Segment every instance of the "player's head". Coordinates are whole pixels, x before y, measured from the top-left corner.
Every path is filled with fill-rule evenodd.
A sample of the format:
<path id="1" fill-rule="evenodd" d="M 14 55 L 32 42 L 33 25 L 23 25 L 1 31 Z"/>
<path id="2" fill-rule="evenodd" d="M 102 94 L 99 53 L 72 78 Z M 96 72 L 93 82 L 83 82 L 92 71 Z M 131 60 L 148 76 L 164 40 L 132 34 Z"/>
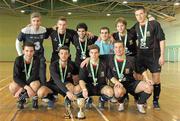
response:
<path id="1" fill-rule="evenodd" d="M 84 23 L 79 23 L 76 28 L 78 34 L 80 38 L 84 38 L 88 29 L 87 25 Z"/>
<path id="2" fill-rule="evenodd" d="M 118 17 L 120 18 L 116 19 L 116 27 L 117 31 L 121 33 L 125 32 L 127 25 L 127 21 L 122 17 Z"/>
<path id="3" fill-rule="evenodd" d="M 139 23 L 144 23 L 147 17 L 147 13 L 146 9 L 142 6 L 139 6 L 135 8 L 135 16 L 136 18 Z"/>
<path id="4" fill-rule="evenodd" d="M 59 31 L 65 32 L 67 28 L 67 19 L 65 17 L 61 16 L 58 20 L 57 22 L 57 26 Z"/>
<path id="5" fill-rule="evenodd" d="M 109 37 L 110 31 L 108 27 L 101 27 L 100 30 L 100 36 L 101 40 L 104 40 L 105 41 L 109 39 Z"/>
<path id="6" fill-rule="evenodd" d="M 33 12 L 30 17 L 31 21 L 31 25 L 35 28 L 38 29 L 41 24 L 41 14 L 38 12 Z"/>
<path id="7" fill-rule="evenodd" d="M 93 44 L 88 47 L 89 51 L 89 55 L 91 60 L 95 61 L 98 60 L 99 56 L 100 49 L 97 45 Z"/>
<path id="8" fill-rule="evenodd" d="M 33 57 L 35 50 L 35 45 L 33 43 L 29 42 L 24 42 L 23 45 L 23 53 L 26 59 L 29 60 Z"/>
<path id="9" fill-rule="evenodd" d="M 68 59 L 70 55 L 70 52 L 69 47 L 65 46 L 63 46 L 59 48 L 59 53 L 58 54 L 61 61 L 66 62 Z"/>
<path id="10" fill-rule="evenodd" d="M 124 44 L 122 41 L 115 41 L 114 44 L 114 51 L 115 55 L 120 56 L 124 55 L 125 51 Z"/>

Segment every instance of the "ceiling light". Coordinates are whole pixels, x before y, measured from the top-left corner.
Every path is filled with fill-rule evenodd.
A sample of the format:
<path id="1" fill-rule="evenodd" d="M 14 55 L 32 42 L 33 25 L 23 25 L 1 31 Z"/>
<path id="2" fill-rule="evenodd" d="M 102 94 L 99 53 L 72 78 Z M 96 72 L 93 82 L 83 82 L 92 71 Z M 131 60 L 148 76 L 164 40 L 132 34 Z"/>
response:
<path id="1" fill-rule="evenodd" d="M 108 13 L 107 15 L 106 13 L 106 16 L 110 16 L 112 15 Z"/>
<path id="2" fill-rule="evenodd" d="M 77 2 L 77 0 L 72 0 L 72 2 Z"/>
<path id="3" fill-rule="evenodd" d="M 127 1 L 123 1 L 123 4 L 127 4 L 128 2 Z"/>
<path id="4" fill-rule="evenodd" d="M 24 13 L 25 13 L 25 10 L 22 10 L 19 12 Z"/>
<path id="5" fill-rule="evenodd" d="M 70 15 L 73 13 L 69 12 L 66 14 Z"/>
<path id="6" fill-rule="evenodd" d="M 179 6 L 180 5 L 180 1 L 178 0 L 176 0 L 174 3 L 175 6 Z"/>

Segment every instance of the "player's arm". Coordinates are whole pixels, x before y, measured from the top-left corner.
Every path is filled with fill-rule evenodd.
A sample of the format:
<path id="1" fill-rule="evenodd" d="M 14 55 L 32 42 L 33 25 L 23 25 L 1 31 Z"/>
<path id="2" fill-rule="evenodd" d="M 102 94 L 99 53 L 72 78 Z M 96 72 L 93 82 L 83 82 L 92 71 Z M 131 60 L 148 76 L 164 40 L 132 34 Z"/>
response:
<path id="1" fill-rule="evenodd" d="M 79 84 L 82 90 L 82 94 L 84 98 L 88 98 L 88 91 L 86 87 L 86 84 L 84 80 L 88 79 L 85 77 L 87 76 L 85 72 L 85 68 L 80 68 L 79 74 L 80 80 L 79 79 Z"/>
<path id="2" fill-rule="evenodd" d="M 165 62 L 165 58 L 164 60 L 165 56 L 164 58 L 165 50 L 165 41 L 163 40 L 161 41 L 160 42 L 160 53 L 159 64 L 162 66 Z"/>
<path id="3" fill-rule="evenodd" d="M 17 38 L 15 43 L 16 49 L 17 52 L 20 57 L 23 53 L 22 50 L 22 41 L 18 41 L 20 40 Z"/>

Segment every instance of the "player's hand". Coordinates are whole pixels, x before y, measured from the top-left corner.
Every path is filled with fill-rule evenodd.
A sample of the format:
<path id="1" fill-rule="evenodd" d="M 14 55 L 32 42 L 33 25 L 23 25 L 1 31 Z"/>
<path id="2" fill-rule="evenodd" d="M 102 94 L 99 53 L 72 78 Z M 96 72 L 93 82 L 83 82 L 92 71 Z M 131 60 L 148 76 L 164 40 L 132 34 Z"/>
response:
<path id="1" fill-rule="evenodd" d="M 159 60 L 159 64 L 160 66 L 164 65 L 165 61 L 164 56 L 160 56 Z"/>
<path id="2" fill-rule="evenodd" d="M 112 35 L 110 33 L 109 35 L 109 39 L 111 44 L 113 44 L 114 40 L 115 41 Z"/>
<path id="3" fill-rule="evenodd" d="M 118 88 L 123 87 L 123 85 L 118 81 L 116 81 L 114 86 Z"/>
<path id="4" fill-rule="evenodd" d="M 90 39 L 92 39 L 94 36 L 94 34 L 90 32 L 86 32 L 87 37 Z"/>
<path id="5" fill-rule="evenodd" d="M 90 58 L 86 58 L 85 60 L 81 62 L 80 66 L 82 69 L 85 65 L 86 66 L 86 68 L 89 63 Z"/>
<path id="6" fill-rule="evenodd" d="M 71 92 L 69 91 L 67 92 L 66 93 L 67 97 L 72 101 L 76 99 L 75 95 Z"/>
<path id="7" fill-rule="evenodd" d="M 83 89 L 82 92 L 83 97 L 86 99 L 88 98 L 88 93 L 87 89 Z"/>
<path id="8" fill-rule="evenodd" d="M 154 84 L 153 80 L 149 79 L 146 79 L 146 82 L 150 85 L 154 85 Z"/>
<path id="9" fill-rule="evenodd" d="M 25 89 L 26 89 L 29 97 L 32 97 L 36 95 L 36 94 L 32 89 L 31 87 L 26 85 L 24 88 Z"/>
<path id="10" fill-rule="evenodd" d="M 57 28 L 57 25 L 55 25 L 51 28 L 54 30 L 58 29 Z"/>

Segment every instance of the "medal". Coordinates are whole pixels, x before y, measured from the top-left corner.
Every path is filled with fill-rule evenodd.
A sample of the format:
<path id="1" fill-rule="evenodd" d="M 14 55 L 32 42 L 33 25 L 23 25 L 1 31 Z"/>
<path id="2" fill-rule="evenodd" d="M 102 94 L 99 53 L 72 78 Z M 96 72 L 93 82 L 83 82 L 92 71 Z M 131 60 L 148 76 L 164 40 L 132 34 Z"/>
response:
<path id="1" fill-rule="evenodd" d="M 124 77 L 124 74 L 123 74 L 126 62 L 126 59 L 124 59 L 121 69 L 121 73 L 119 70 L 118 64 L 116 58 L 116 56 L 114 56 L 114 60 L 115 66 L 120 83 Z"/>
<path id="2" fill-rule="evenodd" d="M 30 77 L 30 75 L 32 67 L 33 62 L 33 58 L 32 56 L 31 61 L 29 66 L 28 73 L 27 70 L 25 58 L 25 56 L 23 56 L 24 62 L 25 73 L 26 77 L 26 82 Z"/>
<path id="3" fill-rule="evenodd" d="M 141 37 L 140 41 L 140 48 L 143 49 L 147 49 L 149 47 L 146 46 L 147 32 L 148 21 L 146 21 L 145 26 L 144 33 L 143 33 L 141 25 L 139 23 L 139 27 L 142 39 Z"/>
<path id="4" fill-rule="evenodd" d="M 66 65 L 64 73 L 63 72 L 61 64 L 61 61 L 59 61 L 59 65 L 60 73 L 60 80 L 64 83 L 67 70 L 67 65 Z"/>
<path id="5" fill-rule="evenodd" d="M 64 33 L 63 40 L 61 40 L 60 36 L 58 32 L 59 31 L 57 31 L 59 43 L 58 46 L 59 44 L 59 48 L 63 46 L 65 41 L 66 33 L 67 32 Z M 61 43 L 61 41 L 62 41 L 62 42 Z"/>
<path id="6" fill-rule="evenodd" d="M 97 74 L 99 66 L 99 60 L 97 66 L 96 67 L 96 71 L 94 72 L 93 66 L 91 60 L 90 61 L 90 67 L 93 80 L 93 84 L 95 87 L 98 83 L 97 82 Z"/>
<path id="7" fill-rule="evenodd" d="M 86 59 L 86 54 L 87 42 L 87 38 L 85 36 L 85 42 L 84 49 L 83 49 L 82 44 L 79 39 L 79 43 L 81 51 L 81 57 L 79 57 L 83 60 Z"/>

